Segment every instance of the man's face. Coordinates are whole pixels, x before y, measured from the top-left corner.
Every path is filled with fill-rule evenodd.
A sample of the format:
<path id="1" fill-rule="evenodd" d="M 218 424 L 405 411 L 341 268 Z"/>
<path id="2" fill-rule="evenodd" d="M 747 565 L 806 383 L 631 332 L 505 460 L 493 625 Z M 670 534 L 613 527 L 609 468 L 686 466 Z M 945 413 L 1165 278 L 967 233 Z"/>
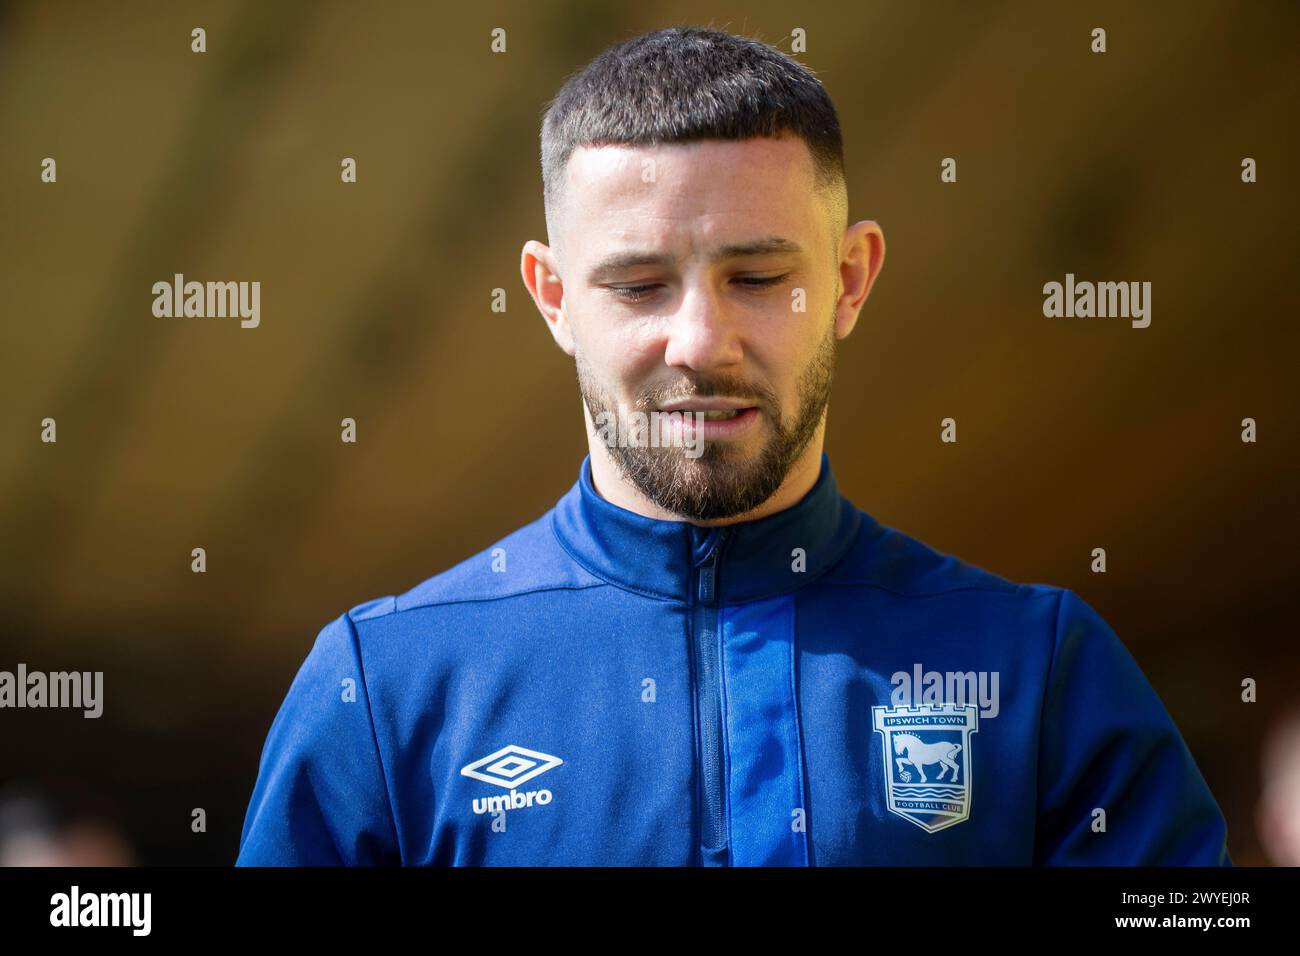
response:
<path id="1" fill-rule="evenodd" d="M 591 422 L 609 421 L 628 412 L 704 412 L 727 417 L 698 424 L 698 414 L 673 419 L 675 441 L 665 448 L 614 442 L 609 454 L 626 479 L 661 508 L 690 519 L 709 520 L 745 514 L 770 498 L 821 428 L 829 398 L 835 347 L 835 308 L 838 274 L 826 208 L 814 192 L 811 158 L 802 140 L 786 138 L 704 142 L 641 148 L 605 147 L 577 150 L 569 161 L 562 219 L 563 293 L 581 391 Z"/>

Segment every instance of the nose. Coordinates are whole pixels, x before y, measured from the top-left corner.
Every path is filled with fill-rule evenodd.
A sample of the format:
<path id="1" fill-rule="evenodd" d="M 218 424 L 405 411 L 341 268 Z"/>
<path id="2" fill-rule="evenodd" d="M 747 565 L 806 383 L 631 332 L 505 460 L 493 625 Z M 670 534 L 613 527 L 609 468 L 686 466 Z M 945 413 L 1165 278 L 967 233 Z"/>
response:
<path id="1" fill-rule="evenodd" d="M 677 311 L 670 320 L 665 349 L 665 363 L 671 367 L 688 368 L 698 372 L 706 372 L 720 368 L 740 364 L 743 354 L 740 322 L 710 290 L 696 287 L 686 292 Z"/>

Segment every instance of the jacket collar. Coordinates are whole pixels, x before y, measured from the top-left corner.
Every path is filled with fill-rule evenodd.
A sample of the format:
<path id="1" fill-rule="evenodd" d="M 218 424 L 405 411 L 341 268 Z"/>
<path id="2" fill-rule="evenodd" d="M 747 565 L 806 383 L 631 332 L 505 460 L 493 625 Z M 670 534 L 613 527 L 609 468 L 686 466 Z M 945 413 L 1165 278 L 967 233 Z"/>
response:
<path id="1" fill-rule="evenodd" d="M 551 522 L 555 535 L 568 554 L 592 574 L 622 588 L 660 599 L 692 604 L 698 567 L 706 562 L 715 546 L 720 547 L 717 579 L 719 603 L 730 604 L 758 600 L 792 591 L 827 572 L 848 550 L 858 533 L 861 515 L 854 504 L 839 494 L 827 454 L 823 451 L 819 479 L 796 505 L 761 519 L 719 527 L 701 527 L 688 522 L 655 519 L 624 509 L 603 498 L 593 486 L 589 454 L 584 458 L 578 480 L 552 510 Z M 803 550 L 804 570 L 797 570 L 796 548 Z"/>

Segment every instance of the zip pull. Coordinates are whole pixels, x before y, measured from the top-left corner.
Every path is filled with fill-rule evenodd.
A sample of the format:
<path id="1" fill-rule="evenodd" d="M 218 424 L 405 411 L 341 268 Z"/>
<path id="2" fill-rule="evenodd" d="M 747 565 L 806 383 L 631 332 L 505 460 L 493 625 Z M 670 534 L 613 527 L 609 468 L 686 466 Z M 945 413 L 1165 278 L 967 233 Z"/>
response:
<path id="1" fill-rule="evenodd" d="M 722 550 L 730 535 L 730 528 L 723 527 L 719 531 L 717 538 L 706 562 L 700 569 L 697 594 L 700 603 L 707 605 L 715 604 L 716 594 L 717 573 Z"/>
<path id="2" fill-rule="evenodd" d="M 712 605 L 714 598 L 714 587 L 716 558 L 711 558 L 709 563 L 701 568 L 698 583 L 698 597 L 701 604 Z"/>

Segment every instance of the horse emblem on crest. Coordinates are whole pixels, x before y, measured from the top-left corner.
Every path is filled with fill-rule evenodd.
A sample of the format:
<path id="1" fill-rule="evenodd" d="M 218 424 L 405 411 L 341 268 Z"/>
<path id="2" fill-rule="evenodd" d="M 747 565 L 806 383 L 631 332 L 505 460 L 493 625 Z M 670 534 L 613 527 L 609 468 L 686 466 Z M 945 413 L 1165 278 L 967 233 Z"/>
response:
<path id="1" fill-rule="evenodd" d="M 872 706 L 873 729 L 881 735 L 888 810 L 932 833 L 969 819 L 972 792 L 970 735 L 978 730 L 978 711 L 974 705 L 946 704 L 938 707 L 926 706 L 892 708 L 883 706 Z"/>

